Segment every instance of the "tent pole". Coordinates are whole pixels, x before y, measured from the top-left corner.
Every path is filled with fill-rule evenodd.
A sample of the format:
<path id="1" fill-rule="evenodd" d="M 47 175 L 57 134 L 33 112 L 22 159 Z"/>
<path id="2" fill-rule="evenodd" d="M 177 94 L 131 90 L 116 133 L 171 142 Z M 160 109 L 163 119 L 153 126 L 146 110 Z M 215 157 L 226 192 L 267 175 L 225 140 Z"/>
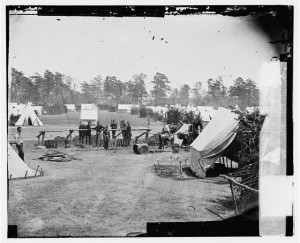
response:
<path id="1" fill-rule="evenodd" d="M 27 169 L 25 175 L 24 179 L 26 179 L 26 177 L 28 172 Z"/>

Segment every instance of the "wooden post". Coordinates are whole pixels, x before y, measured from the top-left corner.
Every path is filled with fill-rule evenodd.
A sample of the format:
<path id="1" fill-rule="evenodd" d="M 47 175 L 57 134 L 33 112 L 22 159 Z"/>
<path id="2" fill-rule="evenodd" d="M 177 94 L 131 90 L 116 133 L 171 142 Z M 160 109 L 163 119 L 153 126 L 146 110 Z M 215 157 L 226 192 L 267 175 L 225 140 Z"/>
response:
<path id="1" fill-rule="evenodd" d="M 235 196 L 232 182 L 229 180 L 227 181 L 229 182 L 232 195 L 232 196 L 234 203 L 235 207 L 235 211 L 236 215 L 238 215 L 238 211 L 237 204 Z"/>
<path id="2" fill-rule="evenodd" d="M 154 165 L 155 171 L 157 174 L 157 169 L 155 164 Z"/>
<path id="3" fill-rule="evenodd" d="M 41 145 L 44 146 L 45 132 L 44 130 L 42 133 L 42 140 Z"/>
<path id="4" fill-rule="evenodd" d="M 182 181 L 183 179 L 182 172 L 182 168 L 181 161 L 179 161 L 180 165 L 180 177 Z"/>
<path id="5" fill-rule="evenodd" d="M 113 140 L 114 146 L 114 153 L 116 153 L 117 142 L 115 137 Z"/>
<path id="6" fill-rule="evenodd" d="M 69 145 L 71 148 L 72 138 L 72 132 L 74 131 L 70 130 L 69 133 L 70 131 L 69 139 L 70 137 Z"/>
<path id="7" fill-rule="evenodd" d="M 28 172 L 27 169 L 25 175 L 24 179 L 26 179 L 26 177 Z"/>
<path id="8" fill-rule="evenodd" d="M 12 178 L 12 174 L 10 174 L 10 181 Z"/>
<path id="9" fill-rule="evenodd" d="M 39 167 L 39 165 L 38 164 L 35 174 L 35 178 Z"/>

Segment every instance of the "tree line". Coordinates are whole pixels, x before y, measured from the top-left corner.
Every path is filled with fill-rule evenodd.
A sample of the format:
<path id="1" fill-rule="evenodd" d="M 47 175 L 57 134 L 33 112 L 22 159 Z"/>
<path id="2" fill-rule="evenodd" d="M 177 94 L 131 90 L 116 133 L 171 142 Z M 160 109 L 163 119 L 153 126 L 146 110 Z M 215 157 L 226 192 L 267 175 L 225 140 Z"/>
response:
<path id="1" fill-rule="evenodd" d="M 29 101 L 37 105 L 42 105 L 47 109 L 63 112 L 64 104 L 94 103 L 103 108 L 108 108 L 112 106 L 116 106 L 121 103 L 145 105 L 172 105 L 179 104 L 184 106 L 189 104 L 196 106 L 203 105 L 216 106 L 214 107 L 222 106 L 226 107 L 238 104 L 242 109 L 248 106 L 257 106 L 259 95 L 256 83 L 252 80 L 239 77 L 235 79 L 233 85 L 228 88 L 223 84 L 223 80 L 221 76 L 215 79 L 211 79 L 207 80 L 207 84 L 208 90 L 203 89 L 203 83 L 200 81 L 196 82 L 192 87 L 185 83 L 180 87 L 171 89 L 170 84 L 171 82 L 165 74 L 157 72 L 151 81 L 153 86 L 152 90 L 148 93 L 145 85 L 146 75 L 142 73 L 138 74 L 134 74 L 130 80 L 125 82 L 120 80 L 114 76 L 107 76 L 103 78 L 99 75 L 88 82 L 86 81 L 82 82 L 80 88 L 76 87 L 76 83 L 72 77 L 58 72 L 53 72 L 46 70 L 43 75 L 36 73 L 32 76 L 26 77 L 22 71 L 12 68 L 11 71 L 11 82 L 8 88 L 9 96 L 9 102 L 26 103 Z"/>

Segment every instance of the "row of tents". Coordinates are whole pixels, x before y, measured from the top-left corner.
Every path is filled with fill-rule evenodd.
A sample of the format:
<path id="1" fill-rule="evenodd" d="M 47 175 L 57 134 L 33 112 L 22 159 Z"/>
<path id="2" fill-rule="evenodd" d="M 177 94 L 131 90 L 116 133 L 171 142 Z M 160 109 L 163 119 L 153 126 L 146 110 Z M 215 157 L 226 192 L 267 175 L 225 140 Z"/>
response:
<path id="1" fill-rule="evenodd" d="M 238 126 L 238 115 L 225 108 L 219 108 L 216 112 L 214 117 L 203 130 L 190 146 L 191 165 L 191 169 L 199 178 L 206 178 L 206 172 L 220 157 L 225 149 L 229 146 L 236 136 L 236 130 Z M 36 175 L 36 171 L 31 169 L 21 160 L 12 147 L 8 143 L 8 176 L 11 178 L 23 177 L 27 170 L 27 176 L 31 176 Z M 176 133 L 185 133 L 188 129 L 189 124 L 184 124 Z M 91 106 L 84 108 L 93 108 Z M 93 109 L 85 109 L 90 111 Z"/>
<path id="2" fill-rule="evenodd" d="M 17 116 L 19 115 L 20 116 L 14 125 L 17 126 L 26 126 L 30 125 L 35 126 L 41 126 L 45 125 L 40 120 L 38 115 L 42 113 L 42 106 L 34 106 L 29 102 L 26 104 L 21 104 L 17 105 L 16 103 L 9 103 L 8 106 L 8 121 L 10 121 L 11 115 Z M 98 107 L 94 104 L 81 104 L 81 108 L 80 119 L 82 121 L 90 121 L 94 122 L 98 121 Z M 70 105 L 69 103 L 67 107 L 71 108 L 75 110 L 75 105 L 68 106 Z M 39 112 L 34 111 L 39 108 Z"/>
<path id="3" fill-rule="evenodd" d="M 17 121 L 14 126 L 25 126 L 29 125 L 38 126 L 42 126 L 43 124 L 37 115 L 41 115 L 42 111 L 42 106 L 32 106 L 31 102 L 26 104 L 27 105 L 22 104 L 18 105 L 15 103 L 9 103 L 8 108 L 8 120 L 10 120 L 11 116 L 12 115 L 16 116 L 20 115 L 19 119 Z M 36 113 L 35 110 L 39 110 Z"/>

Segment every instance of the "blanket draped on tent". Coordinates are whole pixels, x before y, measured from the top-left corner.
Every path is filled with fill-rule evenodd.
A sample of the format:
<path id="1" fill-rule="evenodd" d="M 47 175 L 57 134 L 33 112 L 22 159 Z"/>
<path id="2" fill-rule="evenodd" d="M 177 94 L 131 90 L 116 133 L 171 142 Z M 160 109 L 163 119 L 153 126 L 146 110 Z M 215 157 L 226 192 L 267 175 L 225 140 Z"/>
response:
<path id="1" fill-rule="evenodd" d="M 238 121 L 237 119 L 238 115 L 225 108 L 219 108 L 214 117 L 199 135 L 195 141 L 191 145 L 191 169 L 197 176 L 201 178 L 205 178 L 207 169 L 215 163 L 221 155 L 224 150 L 231 144 L 236 135 L 236 129 L 238 126 Z"/>

